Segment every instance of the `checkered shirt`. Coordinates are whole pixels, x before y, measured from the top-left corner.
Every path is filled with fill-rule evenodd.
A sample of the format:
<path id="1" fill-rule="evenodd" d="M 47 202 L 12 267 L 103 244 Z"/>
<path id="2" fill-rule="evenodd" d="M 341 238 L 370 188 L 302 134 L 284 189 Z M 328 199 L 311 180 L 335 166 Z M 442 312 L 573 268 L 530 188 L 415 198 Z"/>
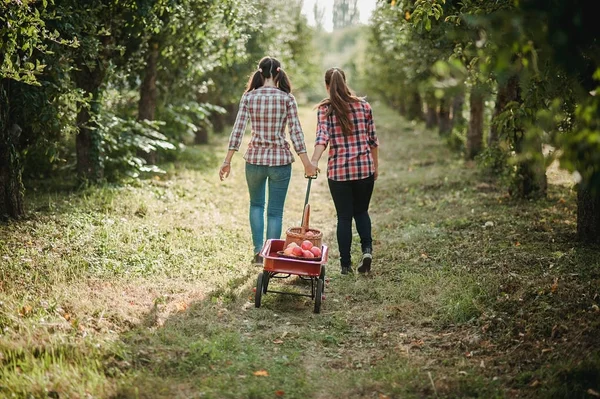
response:
<path id="1" fill-rule="evenodd" d="M 335 114 L 326 117 L 328 106 L 324 105 L 318 108 L 317 117 L 317 128 L 315 145 L 329 145 L 329 152 L 327 168 L 327 177 L 332 180 L 339 181 L 344 181 L 365 179 L 375 172 L 371 148 L 379 145 L 374 123 L 370 104 L 366 100 L 349 104 L 350 115 L 353 125 L 353 133 L 347 137 L 343 135 L 341 126 L 337 121 Z"/>
<path id="2" fill-rule="evenodd" d="M 244 159 L 249 163 L 257 165 L 279 166 L 294 163 L 294 157 L 290 150 L 290 146 L 286 139 L 285 128 L 288 124 L 290 139 L 297 154 L 306 153 L 306 148 L 303 133 L 298 116 L 297 104 L 293 95 L 272 87 L 262 87 L 243 94 L 236 119 L 229 141 L 229 150 L 239 150 L 248 121 L 251 120 L 251 138 Z"/>

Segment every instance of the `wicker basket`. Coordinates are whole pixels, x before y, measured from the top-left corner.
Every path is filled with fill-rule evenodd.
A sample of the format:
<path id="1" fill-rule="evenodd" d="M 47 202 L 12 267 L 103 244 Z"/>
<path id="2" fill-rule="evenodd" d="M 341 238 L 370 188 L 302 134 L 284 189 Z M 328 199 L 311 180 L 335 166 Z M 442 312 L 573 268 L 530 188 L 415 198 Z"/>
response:
<path id="1" fill-rule="evenodd" d="M 286 232 L 286 237 L 284 247 L 285 249 L 292 241 L 299 245 L 305 240 L 311 241 L 313 245 L 322 248 L 322 234 L 319 230 L 310 228 L 309 227 L 310 205 L 306 203 L 304 210 L 303 218 L 301 227 L 293 227 L 289 228 Z M 306 237 L 306 233 L 309 231 L 313 233 L 313 237 Z"/>

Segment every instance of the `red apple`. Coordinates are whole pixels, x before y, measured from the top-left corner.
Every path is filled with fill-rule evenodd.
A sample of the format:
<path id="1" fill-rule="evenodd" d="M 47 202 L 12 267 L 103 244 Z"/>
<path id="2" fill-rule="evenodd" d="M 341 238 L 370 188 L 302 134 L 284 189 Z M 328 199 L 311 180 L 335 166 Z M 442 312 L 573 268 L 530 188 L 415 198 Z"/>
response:
<path id="1" fill-rule="evenodd" d="M 304 240 L 301 244 L 301 248 L 304 250 L 310 250 L 313 246 L 312 242 L 308 240 Z"/>
<path id="2" fill-rule="evenodd" d="M 283 251 L 285 255 L 293 255 L 293 247 L 289 246 Z"/>
<path id="3" fill-rule="evenodd" d="M 308 258 L 314 258 L 314 254 L 309 250 L 303 250 L 303 257 Z"/>
<path id="4" fill-rule="evenodd" d="M 306 232 L 305 236 L 306 238 L 310 238 L 314 237 L 315 234 L 311 231 L 310 230 Z"/>
<path id="5" fill-rule="evenodd" d="M 322 253 L 320 248 L 316 246 L 313 246 L 310 250 L 314 255 L 316 257 L 321 257 L 321 255 Z"/>
<path id="6" fill-rule="evenodd" d="M 300 247 L 296 246 L 292 248 L 292 254 L 295 256 L 303 256 L 303 251 Z"/>

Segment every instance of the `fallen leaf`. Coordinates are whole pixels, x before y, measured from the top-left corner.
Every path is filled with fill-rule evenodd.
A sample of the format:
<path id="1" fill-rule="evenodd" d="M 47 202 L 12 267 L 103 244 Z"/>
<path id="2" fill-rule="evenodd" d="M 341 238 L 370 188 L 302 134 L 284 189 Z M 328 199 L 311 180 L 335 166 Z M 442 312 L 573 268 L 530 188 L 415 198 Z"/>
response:
<path id="1" fill-rule="evenodd" d="M 534 380 L 533 382 L 528 385 L 531 387 L 536 387 L 540 385 L 540 381 L 538 380 Z"/>
<path id="2" fill-rule="evenodd" d="M 554 293 L 555 293 L 558 288 L 558 278 L 555 278 L 554 282 L 551 287 L 551 292 Z"/>
<path id="3" fill-rule="evenodd" d="M 521 245 L 520 242 L 516 242 L 515 245 L 516 247 L 517 245 L 517 247 Z"/>
<path id="4" fill-rule="evenodd" d="M 544 348 L 543 350 L 542 348 L 542 353 L 545 353 L 550 352 L 554 349 L 550 348 Z"/>
<path id="5" fill-rule="evenodd" d="M 32 308 L 30 305 L 24 305 L 21 309 L 20 314 L 23 315 L 27 315 L 31 313 L 33 309 Z"/>
<path id="6" fill-rule="evenodd" d="M 288 331 L 284 331 L 281 336 L 281 338 L 284 338 L 288 333 Z"/>
<path id="7" fill-rule="evenodd" d="M 425 253 L 422 253 L 421 256 L 423 259 L 427 259 L 428 257 L 429 256 Z"/>
<path id="8" fill-rule="evenodd" d="M 590 388 L 586 392 L 590 395 L 596 397 L 600 397 L 600 393 Z"/>
<path id="9" fill-rule="evenodd" d="M 282 390 L 277 390 L 276 392 L 275 390 L 275 395 L 277 396 L 281 396 L 280 397 L 285 395 L 285 392 Z"/>
<path id="10" fill-rule="evenodd" d="M 272 342 L 275 344 L 282 344 L 284 341 L 280 339 L 277 339 Z"/>
<path id="11" fill-rule="evenodd" d="M 384 394 L 380 393 L 379 392 L 378 397 L 380 399 L 389 399 L 390 397 Z"/>
<path id="12" fill-rule="evenodd" d="M 188 304 L 186 302 L 182 301 L 181 301 L 176 304 L 177 311 L 181 312 L 186 310 L 188 308 Z"/>
<path id="13" fill-rule="evenodd" d="M 258 376 L 265 377 L 269 376 L 268 372 L 265 370 L 259 370 L 257 371 L 253 372 L 254 376 Z"/>
<path id="14" fill-rule="evenodd" d="M 69 321 L 71 319 L 71 315 L 69 313 L 65 313 L 63 316 L 66 321 Z"/>

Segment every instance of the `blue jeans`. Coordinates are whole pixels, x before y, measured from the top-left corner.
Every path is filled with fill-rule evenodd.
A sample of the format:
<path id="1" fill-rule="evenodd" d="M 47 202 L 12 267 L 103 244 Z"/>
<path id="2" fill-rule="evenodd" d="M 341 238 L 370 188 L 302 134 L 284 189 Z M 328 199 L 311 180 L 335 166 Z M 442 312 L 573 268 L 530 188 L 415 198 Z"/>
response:
<path id="1" fill-rule="evenodd" d="M 266 186 L 268 181 L 268 197 L 266 239 L 281 239 L 283 211 L 291 174 L 292 168 L 291 164 L 280 166 L 275 166 L 257 165 L 246 163 L 246 178 L 249 191 L 250 201 L 249 217 L 254 249 L 254 253 L 258 253 L 262 249 L 264 242 L 264 215 Z"/>

